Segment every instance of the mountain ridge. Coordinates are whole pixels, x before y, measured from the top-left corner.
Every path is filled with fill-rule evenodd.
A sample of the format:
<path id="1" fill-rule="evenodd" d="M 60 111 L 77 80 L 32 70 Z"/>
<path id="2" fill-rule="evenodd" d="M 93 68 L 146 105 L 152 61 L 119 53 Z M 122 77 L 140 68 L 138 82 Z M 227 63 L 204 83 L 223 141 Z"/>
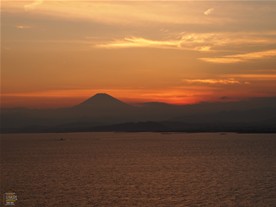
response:
<path id="1" fill-rule="evenodd" d="M 1 110 L 1 117 L 2 121 L 1 128 L 1 133 L 24 132 L 49 132 L 92 131 L 134 131 L 137 129 L 139 131 L 152 131 L 156 130 L 173 131 L 221 131 L 226 130 L 237 131 L 252 130 L 276 132 L 276 128 L 273 124 L 276 120 L 276 97 L 260 98 L 251 99 L 234 102 L 229 102 L 201 103 L 190 105 L 175 105 L 163 103 L 147 103 L 136 106 L 130 105 L 119 100 L 105 93 L 99 93 L 87 99 L 74 107 L 57 109 L 31 110 Z"/>

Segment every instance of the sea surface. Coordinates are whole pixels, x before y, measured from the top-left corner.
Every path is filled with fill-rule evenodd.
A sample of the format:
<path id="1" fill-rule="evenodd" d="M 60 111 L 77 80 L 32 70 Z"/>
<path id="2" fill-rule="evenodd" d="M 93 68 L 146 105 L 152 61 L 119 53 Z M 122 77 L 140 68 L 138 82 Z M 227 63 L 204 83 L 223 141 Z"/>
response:
<path id="1" fill-rule="evenodd" d="M 219 206 L 228 207 L 239 206 L 276 207 L 276 134 L 246 134 L 224 133 L 69 133 L 67 134 L 9 134 L 1 135 L 1 200 L 4 192 L 14 192 L 17 196 L 16 206 L 25 207 L 59 206 L 64 207 L 133 207 L 162 207 L 207 206 L 214 207 Z"/>

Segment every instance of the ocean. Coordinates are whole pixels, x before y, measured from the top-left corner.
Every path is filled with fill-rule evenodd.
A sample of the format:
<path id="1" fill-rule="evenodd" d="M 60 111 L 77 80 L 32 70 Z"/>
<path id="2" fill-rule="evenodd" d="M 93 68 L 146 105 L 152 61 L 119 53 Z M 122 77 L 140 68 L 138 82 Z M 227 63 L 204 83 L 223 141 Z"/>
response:
<path id="1" fill-rule="evenodd" d="M 220 206 L 258 206 L 262 207 L 271 206 L 276 206 L 276 134 L 247 134 L 225 133 L 63 133 L 48 133 L 43 134 L 1 134 L 1 196 L 5 193 L 14 193 L 17 197 L 16 206 L 23 207 L 42 207 L 46 206 L 79 207 L 130 207 L 134 206 L 149 207 Z"/>

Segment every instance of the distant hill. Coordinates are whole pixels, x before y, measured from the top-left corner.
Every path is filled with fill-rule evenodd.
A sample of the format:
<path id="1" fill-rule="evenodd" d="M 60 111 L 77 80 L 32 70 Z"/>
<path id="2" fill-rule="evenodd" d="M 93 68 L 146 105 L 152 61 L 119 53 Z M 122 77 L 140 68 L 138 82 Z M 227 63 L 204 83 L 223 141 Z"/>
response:
<path id="1" fill-rule="evenodd" d="M 137 106 L 133 106 L 123 102 L 107 94 L 97 94 L 77 105 L 69 108 L 51 109 L 38 110 L 32 109 L 1 109 L 1 133 L 29 132 L 51 132 L 106 131 L 194 131 L 216 131 L 251 132 L 276 132 L 276 97 L 256 98 L 233 102 L 200 103 L 191 105 L 184 105 L 182 106 L 163 103 L 144 103 Z"/>

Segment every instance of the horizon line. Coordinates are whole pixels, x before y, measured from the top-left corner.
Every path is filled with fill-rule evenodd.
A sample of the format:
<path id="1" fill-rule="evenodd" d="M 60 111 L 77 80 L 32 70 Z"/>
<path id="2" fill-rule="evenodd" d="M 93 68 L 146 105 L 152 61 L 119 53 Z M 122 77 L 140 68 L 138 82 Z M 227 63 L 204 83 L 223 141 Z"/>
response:
<path id="1" fill-rule="evenodd" d="M 178 103 L 180 102 L 175 103 L 163 101 L 133 101 L 133 99 L 119 98 L 117 98 L 114 96 L 104 92 L 100 92 L 86 98 L 74 104 L 66 106 L 66 105 L 48 107 L 42 106 L 2 106 L 6 104 L 2 104 L 3 98 L 2 93 L 0 96 L 1 97 L 0 102 L 0 109 L 4 109 L 2 110 L 9 109 L 56 109 L 69 108 L 77 106 L 94 97 L 98 95 L 105 95 L 117 100 L 121 101 L 123 103 L 127 104 L 131 106 L 140 106 L 144 104 L 154 104 L 154 103 L 158 104 L 162 104 L 176 106 L 181 106 L 194 105 L 204 103 L 227 103 L 243 101 L 255 99 L 272 98 L 276 98 L 276 96 L 261 96 L 241 97 L 220 97 L 220 99 L 212 100 L 205 100 L 189 103 Z M 65 97 L 58 97 L 60 98 L 69 99 L 67 98 L 69 97 L 64 98 Z M 73 98 L 74 97 L 70 97 L 69 98 Z"/>

